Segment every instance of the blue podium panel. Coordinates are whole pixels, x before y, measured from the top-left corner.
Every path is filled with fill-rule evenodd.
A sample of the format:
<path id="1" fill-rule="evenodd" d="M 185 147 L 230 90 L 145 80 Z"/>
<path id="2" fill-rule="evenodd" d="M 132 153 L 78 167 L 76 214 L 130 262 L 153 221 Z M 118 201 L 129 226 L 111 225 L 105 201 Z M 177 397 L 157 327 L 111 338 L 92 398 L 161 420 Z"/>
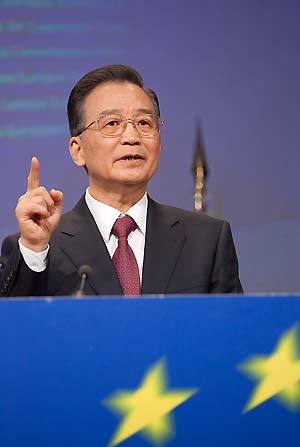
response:
<path id="1" fill-rule="evenodd" d="M 146 298 L 131 299 L 119 298 L 48 298 L 8 300 L 0 300 L 0 445 L 4 447 L 26 446 L 61 447 L 102 447 L 110 445 L 133 446 L 166 445 L 176 447 L 198 446 L 213 447 L 221 445 L 286 447 L 298 445 L 300 441 L 300 378 L 299 333 L 297 324 L 300 318 L 300 297 L 265 297 L 206 296 L 202 297 Z"/>

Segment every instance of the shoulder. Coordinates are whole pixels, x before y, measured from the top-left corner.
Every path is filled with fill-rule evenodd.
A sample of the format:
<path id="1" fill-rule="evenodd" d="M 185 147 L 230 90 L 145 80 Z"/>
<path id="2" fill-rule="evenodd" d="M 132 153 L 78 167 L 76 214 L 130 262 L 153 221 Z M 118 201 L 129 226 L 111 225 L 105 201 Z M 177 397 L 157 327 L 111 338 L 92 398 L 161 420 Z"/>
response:
<path id="1" fill-rule="evenodd" d="M 191 211 L 176 207 L 162 204 L 158 203 L 149 197 L 149 202 L 148 209 L 150 213 L 153 213 L 165 220 L 176 222 L 180 222 L 186 226 L 190 228 L 200 228 L 209 228 L 216 231 L 220 231 L 224 226 L 229 227 L 228 222 L 223 220 L 212 217 L 201 212 Z"/>
<path id="2" fill-rule="evenodd" d="M 18 241 L 20 237 L 20 233 L 16 233 L 11 235 L 6 236 L 2 243 L 2 255 L 5 256 L 9 256 L 14 250 L 18 249 L 19 245 L 18 246 Z"/>

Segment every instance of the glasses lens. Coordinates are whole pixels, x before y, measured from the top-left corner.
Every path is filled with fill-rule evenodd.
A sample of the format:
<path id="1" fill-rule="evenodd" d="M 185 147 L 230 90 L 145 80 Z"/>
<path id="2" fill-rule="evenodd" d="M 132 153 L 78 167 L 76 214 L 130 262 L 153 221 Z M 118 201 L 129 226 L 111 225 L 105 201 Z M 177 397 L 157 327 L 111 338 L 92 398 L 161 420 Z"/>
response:
<path id="1" fill-rule="evenodd" d="M 123 130 L 123 118 L 119 115 L 104 115 L 99 118 L 98 123 L 98 128 L 101 133 L 108 136 L 113 136 L 121 134 Z"/>
<path id="2" fill-rule="evenodd" d="M 158 130 L 159 125 L 158 124 L 158 120 L 156 116 L 151 114 L 141 114 L 135 117 L 135 121 L 136 127 L 140 134 L 146 136 L 150 136 L 155 135 Z"/>

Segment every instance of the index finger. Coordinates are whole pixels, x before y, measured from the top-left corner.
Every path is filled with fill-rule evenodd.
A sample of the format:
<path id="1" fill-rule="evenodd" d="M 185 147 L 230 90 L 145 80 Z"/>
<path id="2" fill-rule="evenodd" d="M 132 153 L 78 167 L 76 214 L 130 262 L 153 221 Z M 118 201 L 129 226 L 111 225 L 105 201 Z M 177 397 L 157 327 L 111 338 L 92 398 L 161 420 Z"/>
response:
<path id="1" fill-rule="evenodd" d="M 32 157 L 30 170 L 28 178 L 28 184 L 27 191 L 31 191 L 31 190 L 36 188 L 39 187 L 40 183 L 39 178 L 39 161 L 36 157 Z"/>

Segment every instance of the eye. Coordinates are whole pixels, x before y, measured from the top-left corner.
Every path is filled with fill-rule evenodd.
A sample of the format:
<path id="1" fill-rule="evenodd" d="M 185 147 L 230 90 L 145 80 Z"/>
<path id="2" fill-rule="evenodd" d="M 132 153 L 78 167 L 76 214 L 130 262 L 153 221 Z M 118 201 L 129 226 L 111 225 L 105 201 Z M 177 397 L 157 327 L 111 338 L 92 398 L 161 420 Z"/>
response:
<path id="1" fill-rule="evenodd" d="M 112 120 L 108 121 L 105 125 L 105 126 L 110 127 L 112 127 L 120 124 L 118 120 Z"/>
<path id="2" fill-rule="evenodd" d="M 99 119 L 99 125 L 101 129 L 106 128 L 119 127 L 122 123 L 122 119 L 118 116 L 104 116 Z"/>
<path id="3" fill-rule="evenodd" d="M 155 124 L 154 121 L 154 119 L 149 117 L 142 117 L 137 119 L 137 125 L 141 127 L 149 127 L 153 128 Z"/>

